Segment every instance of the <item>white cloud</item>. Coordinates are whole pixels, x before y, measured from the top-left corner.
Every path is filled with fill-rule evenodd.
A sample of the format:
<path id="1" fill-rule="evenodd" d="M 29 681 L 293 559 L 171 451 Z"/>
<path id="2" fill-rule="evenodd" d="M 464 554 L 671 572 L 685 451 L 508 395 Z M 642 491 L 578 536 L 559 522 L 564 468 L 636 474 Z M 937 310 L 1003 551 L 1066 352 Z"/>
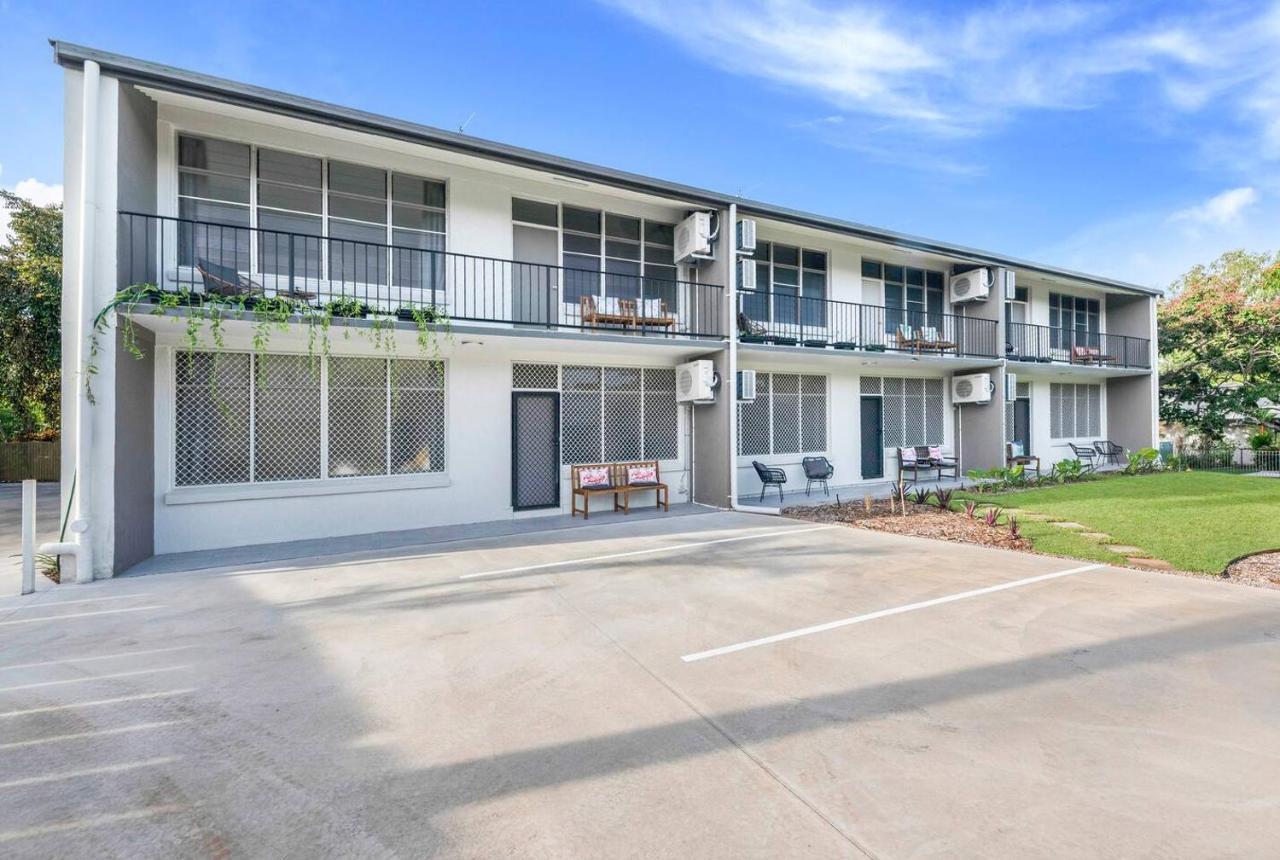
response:
<path id="1" fill-rule="evenodd" d="M 808 0 L 603 0 L 676 41 L 697 57 L 735 73 L 756 77 L 815 96 L 840 110 L 880 121 L 875 131 L 945 139 L 984 134 L 1022 110 L 1084 110 L 1112 99 L 1119 82 L 1136 78 L 1149 84 L 1161 108 L 1176 114 L 1223 106 L 1245 129 L 1263 157 L 1280 157 L 1280 4 L 1209 4 L 1187 12 L 1156 15 L 1143 11 L 1124 19 L 1110 4 L 993 2 L 975 11 L 915 13 L 904 4 L 861 2 L 834 7 Z M 1149 106 L 1128 105 L 1129 110 L 1148 110 Z"/>
<path id="2" fill-rule="evenodd" d="M 38 205 L 44 206 L 63 203 L 63 186 L 59 184 L 48 184 L 34 178 L 30 178 L 19 181 L 10 191 Z M 0 242 L 8 242 L 10 238 L 9 229 L 10 212 L 7 207 L 0 205 Z"/>
<path id="3" fill-rule="evenodd" d="M 1170 221 L 1202 225 L 1225 226 L 1238 223 L 1244 211 L 1258 201 L 1258 192 L 1253 187 L 1242 187 L 1225 191 L 1212 197 L 1200 204 L 1176 211 L 1170 217 Z"/>
<path id="4" fill-rule="evenodd" d="M 1276 250 L 1275 224 L 1280 223 L 1280 196 L 1261 194 L 1252 188 L 1236 188 L 1174 211 L 1140 211 L 1109 218 L 1083 228 L 1047 247 L 1032 250 L 1028 257 L 1073 269 L 1106 275 L 1163 289 L 1197 263 L 1207 263 L 1226 251 L 1242 247 L 1255 252 Z"/>

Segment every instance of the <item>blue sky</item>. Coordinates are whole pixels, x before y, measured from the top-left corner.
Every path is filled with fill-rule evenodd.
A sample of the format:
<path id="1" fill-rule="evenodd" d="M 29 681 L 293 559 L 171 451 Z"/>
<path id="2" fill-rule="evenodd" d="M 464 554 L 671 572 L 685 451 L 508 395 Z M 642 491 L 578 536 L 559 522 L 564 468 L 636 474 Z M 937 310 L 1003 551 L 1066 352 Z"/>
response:
<path id="1" fill-rule="evenodd" d="M 61 176 L 61 89 L 46 38 L 55 37 L 452 129 L 471 117 L 469 134 L 817 212 L 1161 286 L 1192 264 L 1234 247 L 1280 248 L 1280 3 L 1075 3 L 821 2 L 817 0 L 619 0 L 547 3 L 350 3 L 25 2 L 0 0 L 0 186 L 54 199 Z"/>

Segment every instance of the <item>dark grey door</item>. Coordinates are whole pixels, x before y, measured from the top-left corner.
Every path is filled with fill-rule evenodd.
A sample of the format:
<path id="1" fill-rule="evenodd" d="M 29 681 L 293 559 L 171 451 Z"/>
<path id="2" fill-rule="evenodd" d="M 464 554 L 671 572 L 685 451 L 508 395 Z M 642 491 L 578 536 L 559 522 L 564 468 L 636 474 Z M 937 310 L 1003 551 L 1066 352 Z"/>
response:
<path id="1" fill-rule="evenodd" d="M 1026 398 L 1019 398 L 1014 401 L 1014 426 L 1013 441 L 1020 443 L 1023 454 L 1031 454 L 1030 439 L 1030 400 Z"/>
<path id="2" fill-rule="evenodd" d="M 882 411 L 882 401 L 880 397 L 870 396 L 862 396 L 860 404 L 861 453 L 861 474 L 863 479 L 884 477 L 884 457 Z"/>
<path id="3" fill-rule="evenodd" d="M 559 306 L 558 283 L 559 279 L 558 258 L 558 236 L 556 231 L 521 225 L 513 225 L 513 238 L 512 319 L 516 322 L 546 325 L 558 321 Z"/>
<path id="4" fill-rule="evenodd" d="M 560 449 L 559 394 L 555 392 L 512 392 L 512 505 L 515 510 L 558 507 L 560 502 Z"/>

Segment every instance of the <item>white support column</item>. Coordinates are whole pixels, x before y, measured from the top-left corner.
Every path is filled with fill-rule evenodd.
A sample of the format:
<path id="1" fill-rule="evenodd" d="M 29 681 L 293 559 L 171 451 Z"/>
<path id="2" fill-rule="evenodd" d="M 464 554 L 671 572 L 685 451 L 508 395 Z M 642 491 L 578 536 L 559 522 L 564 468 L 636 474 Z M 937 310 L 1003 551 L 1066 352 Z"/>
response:
<path id="1" fill-rule="evenodd" d="M 36 524 L 37 482 L 32 478 L 22 481 L 22 519 L 21 530 L 22 552 L 22 569 L 21 594 L 26 595 L 35 591 L 35 546 Z"/>

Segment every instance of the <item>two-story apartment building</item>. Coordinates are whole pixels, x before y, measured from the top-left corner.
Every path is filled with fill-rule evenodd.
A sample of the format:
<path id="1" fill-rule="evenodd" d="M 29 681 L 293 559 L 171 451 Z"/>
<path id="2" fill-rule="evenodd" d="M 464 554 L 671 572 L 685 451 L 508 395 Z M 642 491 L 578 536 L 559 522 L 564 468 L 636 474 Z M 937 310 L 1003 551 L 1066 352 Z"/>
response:
<path id="1" fill-rule="evenodd" d="M 869 486 L 893 475 L 900 445 L 942 445 L 967 469 L 1001 465 L 1012 440 L 1050 464 L 1071 454 L 1067 444 L 1109 439 L 1132 449 L 1155 441 L 1154 293 L 1145 288 L 573 161 L 56 41 L 65 80 L 64 498 L 81 548 L 79 578 L 110 575 L 154 554 L 565 513 L 570 467 L 575 463 L 657 460 L 675 501 L 726 507 L 760 488 L 753 460 L 798 475 L 803 456 L 825 455 L 836 467 L 835 484 Z M 171 306 L 120 307 L 132 320 L 137 351 L 119 323 L 93 341 L 94 320 L 120 289 L 141 284 L 180 299 Z M 681 401 L 677 368 L 693 360 L 710 360 L 723 381 L 711 404 Z M 709 213 L 717 236 L 705 254 L 679 255 L 677 231 L 694 213 Z M 253 309 L 281 296 L 297 307 L 325 309 L 323 331 L 296 314 L 275 323 Z M 951 278 L 981 270 L 990 289 L 984 299 L 952 302 Z M 952 382 L 985 373 L 992 384 L 984 402 L 953 401 Z M 210 325 L 211 295 L 248 307 Z M 739 399 L 733 381 L 738 370 L 756 371 L 754 399 Z M 757 227 L 754 249 L 740 251 L 736 225 L 747 220 Z"/>

